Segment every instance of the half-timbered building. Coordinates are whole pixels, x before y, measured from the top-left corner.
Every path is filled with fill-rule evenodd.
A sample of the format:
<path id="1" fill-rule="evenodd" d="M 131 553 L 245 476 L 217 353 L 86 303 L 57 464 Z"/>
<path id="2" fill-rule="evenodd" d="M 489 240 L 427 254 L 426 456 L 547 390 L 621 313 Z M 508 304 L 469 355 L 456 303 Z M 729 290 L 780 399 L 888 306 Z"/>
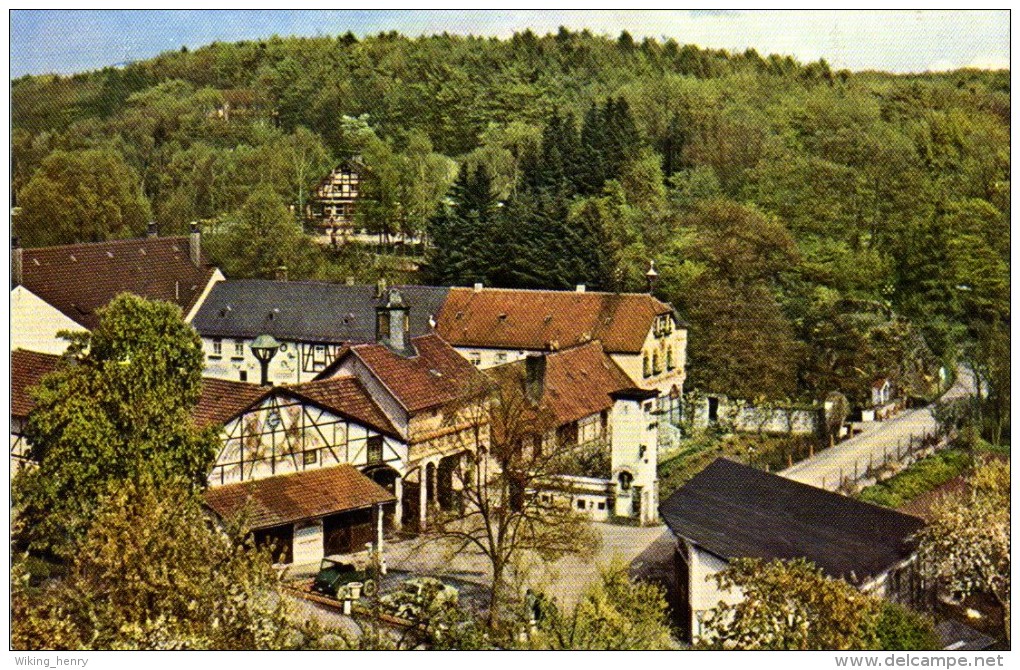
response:
<path id="1" fill-rule="evenodd" d="M 335 168 L 315 186 L 312 201 L 308 204 L 307 215 L 321 233 L 331 235 L 346 235 L 353 231 L 355 219 L 355 211 L 360 189 L 362 167 L 359 160 L 353 159 L 342 163 Z"/>
<path id="2" fill-rule="evenodd" d="M 411 337 L 407 326 L 409 308 L 400 291 L 390 290 L 386 304 L 377 308 L 377 343 L 349 346 L 319 377 L 324 380 L 349 374 L 361 381 L 407 445 L 407 457 L 394 482 L 404 526 L 425 530 L 431 508 L 454 510 L 462 503 L 459 493 L 471 478 L 468 474 L 478 454 L 488 443 L 487 399 L 485 392 L 491 382 L 441 338 L 433 334 Z"/>
<path id="3" fill-rule="evenodd" d="M 11 352 L 11 416 L 10 439 L 10 473 L 12 478 L 18 471 L 33 464 L 30 448 L 30 444 L 25 435 L 25 430 L 30 412 L 34 409 L 35 405 L 30 389 L 38 384 L 42 377 L 56 369 L 60 360 L 60 356 L 19 349 Z"/>

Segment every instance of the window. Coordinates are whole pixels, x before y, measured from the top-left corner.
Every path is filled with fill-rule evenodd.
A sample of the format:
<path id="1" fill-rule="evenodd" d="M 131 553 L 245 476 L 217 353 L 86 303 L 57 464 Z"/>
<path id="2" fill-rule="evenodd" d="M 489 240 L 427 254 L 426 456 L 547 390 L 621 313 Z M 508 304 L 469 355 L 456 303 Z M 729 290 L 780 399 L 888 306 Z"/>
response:
<path id="1" fill-rule="evenodd" d="M 507 362 L 507 352 L 498 352 L 495 356 L 495 362 L 498 364 L 502 364 Z"/>
<path id="2" fill-rule="evenodd" d="M 660 365 L 660 361 L 659 357 L 658 352 L 653 352 L 652 362 L 653 374 L 660 374 L 662 370 Z"/>
<path id="3" fill-rule="evenodd" d="M 600 415 L 592 415 L 581 419 L 578 423 L 578 444 L 584 444 L 599 438 L 602 435 Z"/>
<path id="4" fill-rule="evenodd" d="M 468 354 L 468 359 L 471 364 L 475 366 L 481 366 L 481 353 L 477 351 L 473 351 Z"/>
<path id="5" fill-rule="evenodd" d="M 673 350 L 671 346 L 667 348 L 666 357 L 666 366 L 667 370 L 672 370 L 676 368 L 673 356 Z"/>
<path id="6" fill-rule="evenodd" d="M 623 471 L 618 475 L 618 479 L 621 491 L 629 491 L 631 487 L 633 480 L 633 476 L 629 472 Z"/>
<path id="7" fill-rule="evenodd" d="M 222 356 L 222 340 L 217 338 L 212 341 L 213 356 L 218 357 Z"/>
<path id="8" fill-rule="evenodd" d="M 318 459 L 318 452 L 315 450 L 312 450 L 303 452 L 303 461 L 304 465 L 311 465 L 316 463 Z"/>
<path id="9" fill-rule="evenodd" d="M 247 381 L 247 372 L 246 370 L 243 370 L 239 371 L 239 379 L 242 383 Z"/>
<path id="10" fill-rule="evenodd" d="M 313 365 L 319 365 L 324 366 L 326 363 L 326 349 L 325 345 L 314 345 L 313 350 Z"/>
<path id="11" fill-rule="evenodd" d="M 586 508 L 586 501 L 583 499 L 578 499 L 577 502 L 577 508 L 580 510 L 585 510 Z"/>
<path id="12" fill-rule="evenodd" d="M 369 437 L 367 443 L 367 459 L 368 463 L 379 463 L 383 461 L 383 437 L 378 435 Z"/>
<path id="13" fill-rule="evenodd" d="M 597 505 L 598 510 L 602 511 L 605 510 L 606 506 L 606 502 L 598 502 Z"/>
<path id="14" fill-rule="evenodd" d="M 643 355 L 643 376 L 647 378 L 651 375 L 651 372 L 649 362 L 649 357 L 646 351 Z"/>
<path id="15" fill-rule="evenodd" d="M 244 341 L 240 339 L 236 339 L 234 343 L 234 357 L 238 357 L 243 358 L 245 350 Z"/>

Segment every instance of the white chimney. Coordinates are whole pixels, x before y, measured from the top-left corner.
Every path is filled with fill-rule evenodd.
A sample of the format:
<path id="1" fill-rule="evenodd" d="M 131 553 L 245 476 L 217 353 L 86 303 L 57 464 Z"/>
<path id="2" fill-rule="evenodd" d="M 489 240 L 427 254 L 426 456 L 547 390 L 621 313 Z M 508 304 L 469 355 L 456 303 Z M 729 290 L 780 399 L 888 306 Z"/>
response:
<path id="1" fill-rule="evenodd" d="M 191 224 L 189 242 L 189 252 L 192 263 L 197 267 L 201 267 L 201 234 L 197 222 L 192 222 Z"/>
<path id="2" fill-rule="evenodd" d="M 580 284 L 576 285 L 576 292 L 579 293 L 584 293 L 586 290 L 586 285 L 584 284 Z"/>
<path id="3" fill-rule="evenodd" d="M 477 293 L 481 292 L 483 289 L 483 283 L 479 282 L 478 282 L 474 284 L 474 292 Z"/>

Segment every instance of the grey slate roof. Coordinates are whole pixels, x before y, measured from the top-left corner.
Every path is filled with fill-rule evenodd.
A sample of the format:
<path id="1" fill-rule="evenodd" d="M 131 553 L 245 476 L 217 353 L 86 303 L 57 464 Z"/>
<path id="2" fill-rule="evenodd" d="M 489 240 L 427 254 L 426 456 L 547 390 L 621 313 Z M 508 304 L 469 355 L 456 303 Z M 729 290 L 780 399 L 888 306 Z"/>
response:
<path id="1" fill-rule="evenodd" d="M 315 343 L 362 343 L 375 341 L 375 308 L 385 303 L 386 297 L 378 298 L 375 285 L 351 285 L 322 282 L 308 282 L 243 279 L 222 281 L 215 285 L 191 323 L 203 337 L 253 338 L 266 332 L 278 339 Z M 412 337 L 432 332 L 430 318 L 437 316 L 446 299 L 449 288 L 404 285 L 391 287 L 399 290 L 409 308 L 410 333 Z"/>
<path id="2" fill-rule="evenodd" d="M 820 567 L 825 574 L 859 584 L 886 571 L 912 554 L 911 537 L 925 525 L 921 519 L 790 480 L 724 459 L 717 459 L 670 496 L 659 508 L 661 515 L 674 534 L 723 559 L 743 557 L 786 560 L 805 557 Z"/>

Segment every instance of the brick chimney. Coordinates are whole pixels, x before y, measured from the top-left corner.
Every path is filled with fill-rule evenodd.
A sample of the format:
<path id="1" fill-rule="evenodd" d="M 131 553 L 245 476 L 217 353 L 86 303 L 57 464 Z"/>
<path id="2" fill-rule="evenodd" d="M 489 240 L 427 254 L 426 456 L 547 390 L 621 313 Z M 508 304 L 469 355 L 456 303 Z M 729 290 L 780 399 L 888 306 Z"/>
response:
<path id="1" fill-rule="evenodd" d="M 546 359 L 545 355 L 539 354 L 529 354 L 525 360 L 525 395 L 529 402 L 536 405 L 541 401 L 544 389 L 544 382 L 546 367 Z"/>
<path id="2" fill-rule="evenodd" d="M 11 241 L 12 252 L 11 263 L 11 278 L 12 288 L 22 284 L 23 253 L 18 236 L 12 236 Z"/>
<path id="3" fill-rule="evenodd" d="M 386 304 L 376 308 L 377 315 L 376 330 L 376 342 L 383 344 L 396 351 L 406 351 L 409 347 L 409 308 L 405 303 L 401 294 L 397 289 L 390 289 L 388 295 Z"/>
<path id="4" fill-rule="evenodd" d="M 190 227 L 189 248 L 190 259 L 196 267 L 201 267 L 201 234 L 197 222 L 192 222 Z"/>

